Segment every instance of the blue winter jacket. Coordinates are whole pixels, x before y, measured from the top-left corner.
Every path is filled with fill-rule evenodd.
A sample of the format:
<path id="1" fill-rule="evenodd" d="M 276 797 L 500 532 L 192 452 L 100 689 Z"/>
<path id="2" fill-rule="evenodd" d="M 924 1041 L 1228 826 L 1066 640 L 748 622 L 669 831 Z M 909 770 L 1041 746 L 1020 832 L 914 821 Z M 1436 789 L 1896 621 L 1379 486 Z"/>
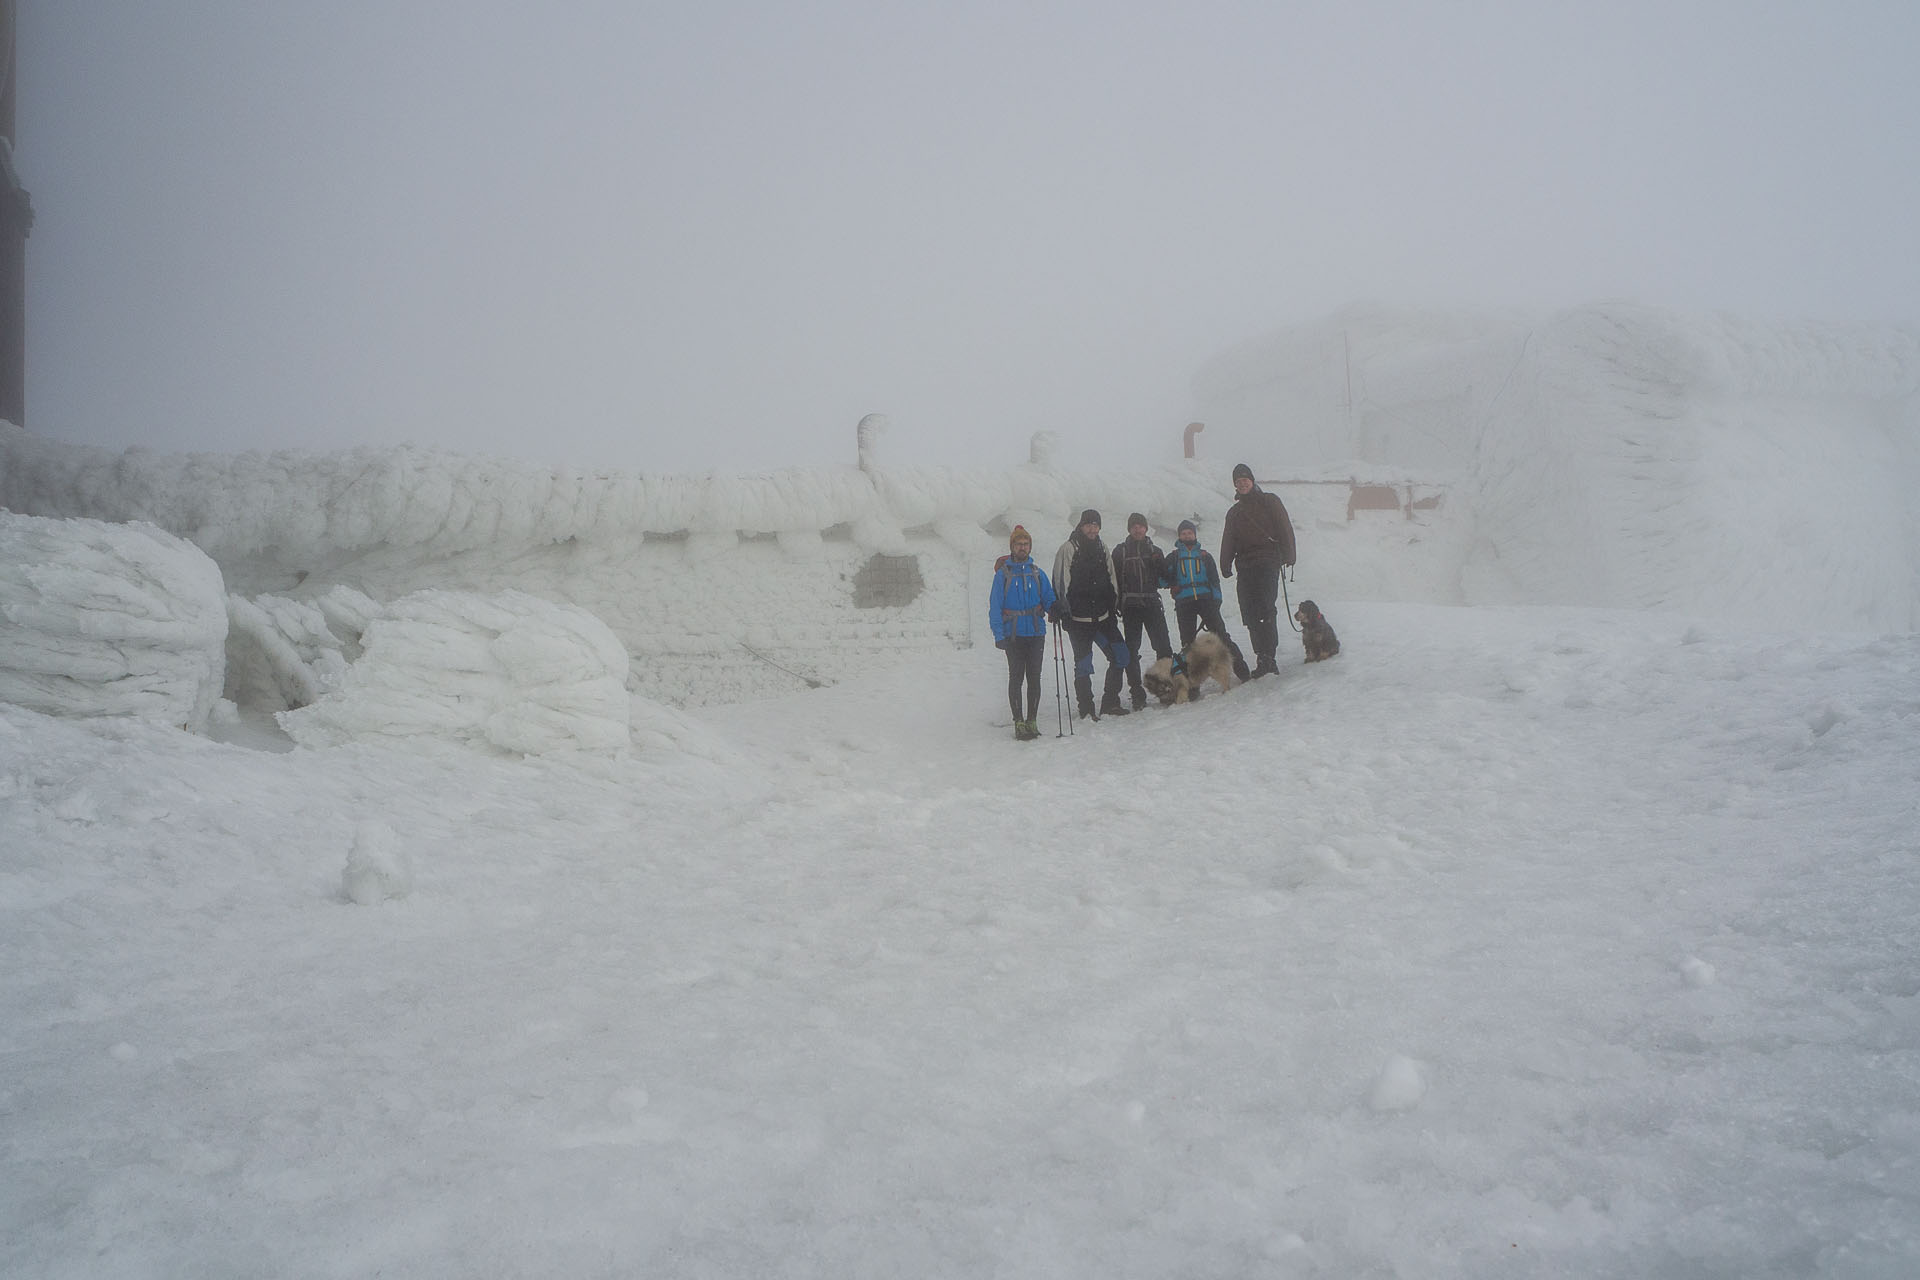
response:
<path id="1" fill-rule="evenodd" d="M 1163 578 L 1176 600 L 1210 599 L 1218 601 L 1223 598 L 1219 573 L 1212 555 L 1197 544 L 1190 546 L 1182 543 L 1167 553 Z"/>
<path id="2" fill-rule="evenodd" d="M 1055 602 L 1055 592 L 1047 576 L 1030 557 L 1017 560 L 1010 557 L 996 570 L 989 605 L 990 623 L 996 643 L 1014 636 L 1044 636 L 1046 632 L 1046 614 Z"/>

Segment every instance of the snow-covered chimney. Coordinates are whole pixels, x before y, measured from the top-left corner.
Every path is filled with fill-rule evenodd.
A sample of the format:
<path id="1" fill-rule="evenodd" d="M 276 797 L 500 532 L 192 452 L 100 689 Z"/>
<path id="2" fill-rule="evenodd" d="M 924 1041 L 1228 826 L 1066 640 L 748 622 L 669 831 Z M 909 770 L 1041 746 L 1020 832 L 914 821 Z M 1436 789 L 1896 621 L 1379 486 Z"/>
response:
<path id="1" fill-rule="evenodd" d="M 870 413 L 861 419 L 857 427 L 858 451 L 858 466 L 861 471 L 871 471 L 876 463 L 875 452 L 878 439 L 888 428 L 888 418 L 884 413 Z"/>

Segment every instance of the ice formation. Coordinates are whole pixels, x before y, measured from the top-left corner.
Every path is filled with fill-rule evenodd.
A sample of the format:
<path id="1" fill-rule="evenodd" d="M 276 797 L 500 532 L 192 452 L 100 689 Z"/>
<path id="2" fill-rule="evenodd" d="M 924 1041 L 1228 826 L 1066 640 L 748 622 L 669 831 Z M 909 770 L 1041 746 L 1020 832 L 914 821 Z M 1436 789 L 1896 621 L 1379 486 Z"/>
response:
<path id="1" fill-rule="evenodd" d="M 347 667 L 337 686 L 309 705 L 279 714 L 280 725 L 301 745 L 332 746 L 367 738 L 439 737 L 529 755 L 569 751 L 614 752 L 628 745 L 630 712 L 625 683 L 628 656 L 609 630 L 585 611 L 514 591 L 487 596 L 429 590 L 399 599 L 367 625 L 361 658 Z"/>
<path id="2" fill-rule="evenodd" d="M 197 730 L 204 727 L 221 692 L 227 624 L 226 595 L 218 566 L 195 546 L 147 523 L 113 524 L 87 519 L 53 519 L 0 511 L 0 700 L 51 714 L 83 716 L 136 716 Z"/>

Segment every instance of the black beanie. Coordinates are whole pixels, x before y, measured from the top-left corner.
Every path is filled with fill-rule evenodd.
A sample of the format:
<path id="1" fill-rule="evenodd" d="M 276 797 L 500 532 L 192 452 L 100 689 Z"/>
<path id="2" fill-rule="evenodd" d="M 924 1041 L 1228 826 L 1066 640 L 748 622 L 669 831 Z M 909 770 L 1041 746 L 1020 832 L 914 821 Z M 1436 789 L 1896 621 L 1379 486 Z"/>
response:
<path id="1" fill-rule="evenodd" d="M 1187 519 L 1181 521 L 1176 532 L 1184 532 L 1190 530 L 1194 531 L 1197 536 L 1197 525 L 1192 519 Z"/>
<path id="2" fill-rule="evenodd" d="M 1235 465 L 1232 472 L 1232 478 L 1236 481 L 1243 476 L 1250 480 L 1254 480 L 1254 474 L 1251 468 L 1245 463 L 1240 463 Z"/>
<path id="3" fill-rule="evenodd" d="M 1128 514 L 1127 523 L 1127 527 L 1130 531 L 1135 524 L 1150 527 L 1149 523 L 1144 515 L 1138 512 Z"/>
<path id="4" fill-rule="evenodd" d="M 1098 526 L 1102 524 L 1099 512 L 1091 507 L 1082 511 L 1078 524 L 1083 525 L 1087 523 L 1092 523 Z"/>

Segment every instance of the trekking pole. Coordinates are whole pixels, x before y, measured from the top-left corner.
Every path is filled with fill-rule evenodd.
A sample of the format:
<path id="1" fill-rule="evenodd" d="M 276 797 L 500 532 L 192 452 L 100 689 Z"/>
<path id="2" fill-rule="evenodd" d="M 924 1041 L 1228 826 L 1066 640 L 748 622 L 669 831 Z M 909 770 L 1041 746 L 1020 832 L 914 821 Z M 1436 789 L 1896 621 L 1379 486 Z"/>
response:
<path id="1" fill-rule="evenodd" d="M 1056 736 L 1069 736 L 1071 722 L 1064 715 L 1064 680 L 1063 659 L 1060 628 L 1056 625 L 1052 628 L 1054 643 L 1056 674 L 1056 702 L 1057 718 L 1060 728 Z"/>

